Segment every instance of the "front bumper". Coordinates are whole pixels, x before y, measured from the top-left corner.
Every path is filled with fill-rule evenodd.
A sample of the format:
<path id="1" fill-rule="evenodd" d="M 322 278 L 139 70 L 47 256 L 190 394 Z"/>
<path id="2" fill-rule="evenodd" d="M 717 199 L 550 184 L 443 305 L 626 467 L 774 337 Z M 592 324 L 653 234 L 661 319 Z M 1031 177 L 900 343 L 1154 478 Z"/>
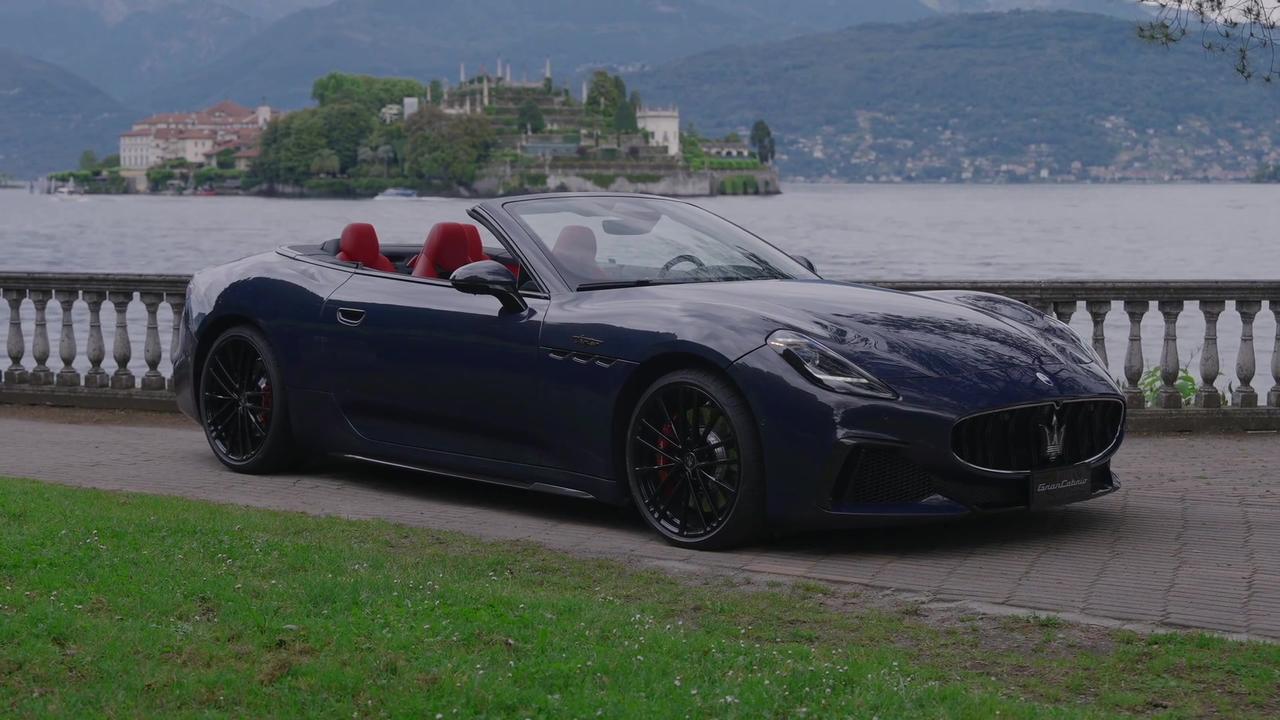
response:
<path id="1" fill-rule="evenodd" d="M 769 516 L 773 526 L 844 527 L 1022 509 L 1030 507 L 1030 472 L 988 472 L 962 462 L 952 450 L 952 430 L 960 419 L 999 408 L 1069 399 L 1119 397 L 1111 382 L 1093 368 L 1069 365 L 1046 368 L 1010 368 L 977 372 L 963 377 L 898 379 L 890 382 L 901 398 L 883 400 L 841 395 L 811 385 L 771 350 L 764 347 L 743 357 L 729 369 L 746 395 L 759 424 L 765 457 Z M 1090 499 L 1114 492 L 1120 486 L 1108 462 L 1120 443 L 1120 439 L 1103 455 L 1090 460 Z M 872 455 L 884 487 L 851 491 L 854 462 L 861 462 Z M 1037 377 L 1045 373 L 1053 379 L 1051 387 Z"/>

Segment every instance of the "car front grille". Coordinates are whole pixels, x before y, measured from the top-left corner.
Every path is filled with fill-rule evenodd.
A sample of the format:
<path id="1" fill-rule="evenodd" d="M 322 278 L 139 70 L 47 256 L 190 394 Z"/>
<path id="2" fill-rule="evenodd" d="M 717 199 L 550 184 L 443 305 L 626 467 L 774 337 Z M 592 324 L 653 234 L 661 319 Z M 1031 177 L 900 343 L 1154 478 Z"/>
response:
<path id="1" fill-rule="evenodd" d="M 1111 448 L 1120 433 L 1124 415 L 1124 404 L 1118 399 L 1100 399 L 1024 406 L 986 413 L 961 420 L 954 427 L 952 435 L 953 452 L 961 460 L 979 469 L 1002 472 L 1025 472 L 1035 469 L 1069 466 L 1095 459 Z"/>
<path id="2" fill-rule="evenodd" d="M 919 502 L 935 494 L 933 476 L 905 457 L 895 448 L 872 446 L 861 446 L 854 449 L 847 458 L 832 490 L 832 507 L 854 504 L 909 503 Z"/>

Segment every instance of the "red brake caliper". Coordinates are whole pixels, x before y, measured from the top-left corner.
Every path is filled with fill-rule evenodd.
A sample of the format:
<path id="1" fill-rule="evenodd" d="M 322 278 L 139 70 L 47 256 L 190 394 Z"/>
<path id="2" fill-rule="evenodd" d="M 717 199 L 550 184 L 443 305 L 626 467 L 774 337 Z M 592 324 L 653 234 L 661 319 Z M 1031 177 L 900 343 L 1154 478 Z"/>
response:
<path id="1" fill-rule="evenodd" d="M 665 457 L 662 453 L 655 454 L 655 465 L 672 465 L 671 461 L 667 457 L 675 455 L 670 451 L 673 445 L 668 439 L 669 435 L 674 435 L 674 427 L 670 422 L 662 427 L 657 445 L 659 449 L 666 453 Z M 676 490 L 677 483 L 671 481 L 671 473 L 669 469 L 662 469 L 658 471 L 659 478 L 658 491 L 664 500 L 669 500 Z"/>

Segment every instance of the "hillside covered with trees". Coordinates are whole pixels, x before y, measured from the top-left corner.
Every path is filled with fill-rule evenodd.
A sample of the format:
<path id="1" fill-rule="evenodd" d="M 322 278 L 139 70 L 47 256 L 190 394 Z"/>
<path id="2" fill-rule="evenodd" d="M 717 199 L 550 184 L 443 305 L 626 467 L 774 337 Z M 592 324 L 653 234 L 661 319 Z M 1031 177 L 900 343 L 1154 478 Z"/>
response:
<path id="1" fill-rule="evenodd" d="M 1207 54 L 1193 42 L 1165 49 L 1136 39 L 1136 23 L 1095 14 L 1023 12 L 961 15 L 902 25 L 867 25 L 787 41 L 722 48 L 627 77 L 649 99 L 679 102 L 685 115 L 700 128 L 718 132 L 748 125 L 757 116 L 776 118 L 780 163 L 786 175 L 851 180 L 914 180 L 1123 179 L 1138 180 L 1247 178 L 1262 163 L 1275 162 L 1280 140 L 1280 92 L 1270 85 L 1243 82 L 1233 71 L 1230 60 Z"/>
<path id="2" fill-rule="evenodd" d="M 0 171 L 18 178 L 28 178 L 53 168 L 74 166 L 84 146 L 111 147 L 122 125 L 127 127 L 126 112 L 120 104 L 84 80 L 59 68 L 23 55 L 0 49 Z"/>

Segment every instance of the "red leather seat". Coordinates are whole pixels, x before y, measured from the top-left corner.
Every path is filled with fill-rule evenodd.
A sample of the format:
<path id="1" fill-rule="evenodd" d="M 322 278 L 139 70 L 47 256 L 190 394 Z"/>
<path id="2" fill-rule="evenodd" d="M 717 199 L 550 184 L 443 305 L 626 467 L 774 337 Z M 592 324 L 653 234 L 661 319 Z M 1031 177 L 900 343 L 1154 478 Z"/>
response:
<path id="1" fill-rule="evenodd" d="M 343 231 L 340 241 L 340 250 L 336 257 L 339 261 L 350 262 L 357 262 L 368 268 L 386 272 L 395 272 L 395 267 L 380 251 L 380 244 L 376 231 L 372 225 L 365 223 L 351 223 Z"/>
<path id="2" fill-rule="evenodd" d="M 597 261 L 597 240 L 593 231 L 588 227 L 577 225 L 568 225 L 561 230 L 552 251 L 557 260 L 570 272 L 583 278 L 602 278 L 606 276 Z"/>
<path id="3" fill-rule="evenodd" d="M 452 222 L 442 222 L 433 226 L 429 232 L 422 253 L 411 263 L 413 276 L 427 278 L 448 278 L 459 268 L 472 262 L 489 259 L 484 252 L 481 238 L 478 230 L 474 225 Z"/>

